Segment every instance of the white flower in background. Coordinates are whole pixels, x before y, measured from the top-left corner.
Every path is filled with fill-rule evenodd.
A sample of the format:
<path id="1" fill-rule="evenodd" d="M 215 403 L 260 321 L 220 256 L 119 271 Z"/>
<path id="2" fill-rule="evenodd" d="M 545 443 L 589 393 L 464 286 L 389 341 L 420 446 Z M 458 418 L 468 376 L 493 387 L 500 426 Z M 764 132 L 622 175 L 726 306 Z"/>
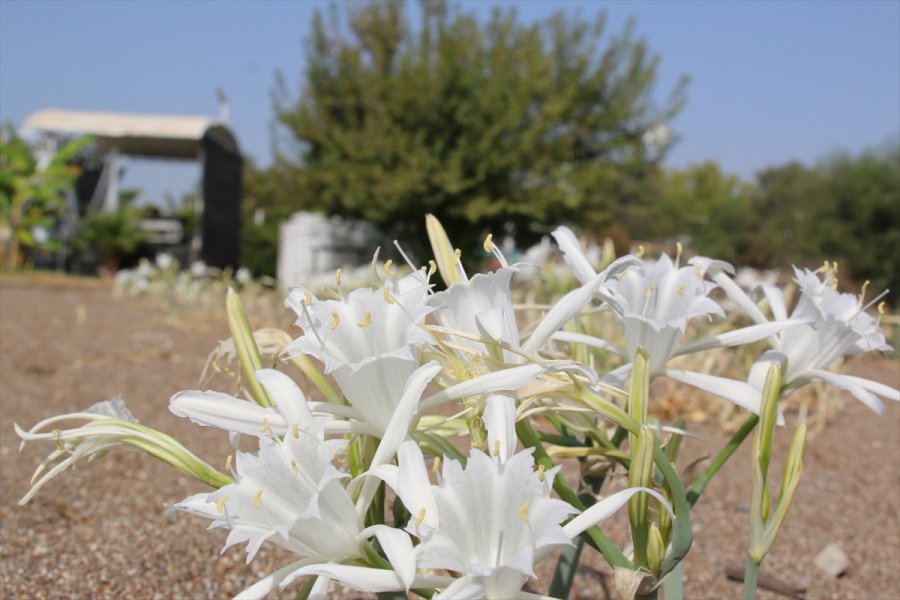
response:
<path id="1" fill-rule="evenodd" d="M 412 516 L 406 530 L 421 540 L 414 550 L 416 566 L 421 569 L 446 569 L 459 574 L 436 599 L 529 597 L 520 591 L 528 578 L 534 575 L 533 566 L 555 549 L 567 544 L 584 530 L 608 517 L 634 494 L 644 490 L 666 503 L 658 493 L 644 488 L 631 488 L 602 500 L 564 526 L 559 523 L 577 510 L 567 503 L 551 497 L 553 480 L 560 467 L 535 471 L 531 450 L 515 453 L 516 438 L 514 433 L 515 407 L 512 396 L 496 395 L 489 398 L 484 416 L 492 456 L 473 449 L 464 468 L 456 460 L 444 460 L 438 486 L 430 483 L 422 451 L 414 441 L 403 442 L 398 454 L 399 466 L 383 465 L 372 471 L 394 489 Z M 330 567 L 327 573 L 344 582 L 340 568 Z M 326 573 L 311 565 L 301 571 L 307 574 Z"/>
<path id="2" fill-rule="evenodd" d="M 721 397 L 758 414 L 761 400 L 758 389 L 746 383 L 704 373 L 668 368 L 667 363 L 675 357 L 720 347 L 741 345 L 762 339 L 797 323 L 789 320 L 765 323 L 736 330 L 707 339 L 687 343 L 683 341 L 689 322 L 698 318 L 725 317 L 724 310 L 708 296 L 717 286 L 704 278 L 710 266 L 724 270 L 732 269 L 727 263 L 701 258 L 692 259 L 690 266 L 681 267 L 664 254 L 656 261 L 644 260 L 626 268 L 618 277 L 609 277 L 594 293 L 606 303 L 623 327 L 626 347 L 622 348 L 596 337 L 572 332 L 555 332 L 552 339 L 572 343 L 581 343 L 617 353 L 626 364 L 603 377 L 611 383 L 622 386 L 630 371 L 637 348 L 642 347 L 648 352 L 651 377 L 664 375 Z M 554 232 L 567 261 L 580 281 L 591 276 L 594 271 L 588 259 L 582 253 L 574 235 L 567 228 L 560 228 Z"/>
<path id="3" fill-rule="evenodd" d="M 174 263 L 174 258 L 172 254 L 167 252 L 161 252 L 156 255 L 155 259 L 156 267 L 159 269 L 164 271 L 169 269 Z"/>
<path id="4" fill-rule="evenodd" d="M 800 297 L 790 317 L 805 323 L 781 332 L 771 338 L 773 350 L 765 354 L 752 368 L 749 379 L 751 384 L 761 390 L 770 361 L 775 360 L 784 363 L 783 390 L 787 393 L 812 381 L 822 381 L 847 391 L 879 415 L 885 408 L 876 395 L 900 402 L 900 391 L 889 386 L 868 379 L 829 372 L 828 368 L 839 358 L 869 351 L 892 351 L 891 346 L 886 343 L 878 320 L 867 313 L 866 309 L 884 296 L 887 290 L 865 305 L 864 297 L 836 291 L 833 276 L 826 268 L 823 280 L 817 272 L 795 268 L 795 282 L 799 285 Z M 761 287 L 776 319 L 787 319 L 787 312 L 783 292 L 772 286 Z M 751 318 L 766 320 L 759 310 L 759 314 L 750 314 Z"/>
<path id="5" fill-rule="evenodd" d="M 374 290 L 367 288 L 356 289 L 338 300 L 319 300 L 304 288 L 293 288 L 285 303 L 299 315 L 297 323 L 305 332 L 283 351 L 286 355 L 301 353 L 313 355 L 324 363 L 325 373 L 334 377 L 348 401 L 362 416 L 364 420 L 381 432 L 386 429 L 407 382 L 419 365 L 421 349 L 430 339 L 421 326 L 427 314 L 434 310 L 424 304 L 429 288 L 414 274 L 395 281 L 388 279 L 382 289 Z"/>
<path id="6" fill-rule="evenodd" d="M 242 284 L 246 284 L 252 281 L 252 274 L 250 270 L 246 267 L 240 267 L 235 273 L 234 278 L 238 283 Z"/>

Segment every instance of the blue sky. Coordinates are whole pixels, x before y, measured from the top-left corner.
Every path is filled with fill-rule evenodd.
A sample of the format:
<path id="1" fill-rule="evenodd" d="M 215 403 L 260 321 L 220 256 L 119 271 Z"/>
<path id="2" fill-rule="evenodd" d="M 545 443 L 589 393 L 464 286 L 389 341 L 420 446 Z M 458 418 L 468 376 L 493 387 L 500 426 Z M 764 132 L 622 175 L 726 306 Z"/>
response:
<path id="1" fill-rule="evenodd" d="M 661 58 L 658 89 L 661 97 L 683 73 L 691 77 L 688 105 L 672 125 L 681 140 L 668 157 L 667 165 L 680 167 L 708 159 L 716 160 L 727 170 L 749 178 L 761 168 L 795 159 L 809 164 L 840 149 L 856 153 L 900 134 L 900 1 L 863 2 L 609 2 L 564 1 L 456 2 L 486 18 L 494 6 L 515 7 L 525 23 L 541 19 L 561 8 L 590 18 L 603 9 L 610 18 L 610 31 L 618 31 L 628 16 L 637 17 L 637 32 Z M 223 87 L 231 99 L 231 122 L 244 152 L 265 166 L 271 158 L 272 91 L 276 72 L 281 72 L 291 93 L 300 94 L 304 64 L 304 43 L 314 10 L 329 6 L 321 1 L 293 2 L 49 2 L 0 0 L 0 120 L 19 125 L 28 114 L 45 107 L 132 112 L 217 115 L 214 89 Z M 146 200 L 161 200 L 164 190 L 177 194 L 190 187 L 200 174 L 195 166 L 156 161 L 131 162 L 124 185 L 143 188 Z M 418 12 L 414 3 L 408 4 L 410 14 Z"/>

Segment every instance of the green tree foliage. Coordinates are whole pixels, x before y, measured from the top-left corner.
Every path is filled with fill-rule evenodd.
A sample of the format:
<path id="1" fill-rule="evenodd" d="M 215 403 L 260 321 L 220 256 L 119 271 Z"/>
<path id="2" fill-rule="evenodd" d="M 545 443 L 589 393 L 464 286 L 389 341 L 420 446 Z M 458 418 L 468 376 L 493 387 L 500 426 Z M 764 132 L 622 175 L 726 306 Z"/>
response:
<path id="1" fill-rule="evenodd" d="M 29 147 L 12 126 L 7 126 L 0 138 L 0 241 L 0 261 L 5 268 L 20 268 L 25 261 L 27 251 L 54 241 L 42 242 L 34 237 L 34 227 L 53 228 L 65 209 L 64 191 L 71 188 L 78 174 L 78 169 L 70 164 L 79 152 L 93 140 L 86 137 L 73 140 L 63 145 L 46 165 L 40 165 Z"/>
<path id="2" fill-rule="evenodd" d="M 265 275 L 273 277 L 276 275 L 280 223 L 296 209 L 285 205 L 283 198 L 276 193 L 277 181 L 273 169 L 258 169 L 250 158 L 246 158 L 244 164 L 244 197 L 242 203 L 241 249 L 240 264 L 248 268 L 256 276 Z"/>
<path id="3" fill-rule="evenodd" d="M 895 293 L 892 300 L 896 303 L 900 289 L 900 142 L 881 150 L 864 153 L 859 156 L 837 156 L 811 168 L 794 163 L 766 170 L 759 175 L 759 190 L 755 208 L 756 222 L 751 226 L 756 233 L 750 255 L 762 264 L 773 265 L 789 260 L 809 264 L 826 259 L 841 261 L 852 276 L 859 281 L 870 279 L 874 289 L 891 288 Z"/>
<path id="4" fill-rule="evenodd" d="M 390 233 L 409 239 L 421 236 L 424 213 L 437 214 L 453 238 L 471 246 L 488 229 L 499 231 L 513 223 L 522 242 L 532 221 L 547 225 L 565 222 L 603 226 L 617 217 L 620 202 L 627 200 L 663 154 L 669 143 L 646 144 L 648 131 L 657 131 L 682 108 L 684 81 L 678 84 L 662 107 L 652 101 L 659 59 L 634 32 L 633 22 L 620 32 L 607 35 L 603 16 L 591 22 L 558 14 L 539 24 L 522 25 L 514 12 L 496 10 L 485 24 L 453 4 L 422 2 L 422 21 L 415 28 L 407 22 L 402 2 L 339 5 L 348 12 L 343 21 L 334 7 L 329 21 L 317 13 L 309 45 L 305 87 L 297 101 L 279 101 L 278 119 L 293 146 L 281 149 L 277 165 L 281 191 L 292 199 L 293 206 L 370 219 Z"/>

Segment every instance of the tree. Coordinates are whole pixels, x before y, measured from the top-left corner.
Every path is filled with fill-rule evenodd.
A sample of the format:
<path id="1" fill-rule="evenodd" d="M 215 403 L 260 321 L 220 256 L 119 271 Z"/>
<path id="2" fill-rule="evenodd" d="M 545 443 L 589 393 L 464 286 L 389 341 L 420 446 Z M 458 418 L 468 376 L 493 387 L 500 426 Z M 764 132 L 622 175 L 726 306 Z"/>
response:
<path id="1" fill-rule="evenodd" d="M 589 226 L 608 224 L 618 215 L 619 205 L 658 162 L 671 142 L 665 124 L 682 108 L 684 81 L 678 84 L 662 107 L 653 103 L 658 59 L 634 33 L 633 21 L 617 34 L 607 35 L 602 14 L 592 23 L 558 14 L 539 24 L 522 25 L 513 11 L 495 10 L 486 24 L 444 2 L 422 2 L 422 21 L 416 29 L 407 24 L 403 3 L 395 1 L 350 6 L 343 21 L 334 7 L 329 22 L 317 12 L 309 45 L 305 89 L 294 103 L 283 94 L 276 108 L 291 147 L 279 149 L 276 164 L 281 192 L 294 199 L 296 207 L 370 219 L 392 234 L 421 239 L 424 213 L 437 214 L 454 239 L 473 246 L 487 230 L 501 231 L 512 223 L 520 238 L 527 236 L 532 220 L 547 225 L 570 221 Z"/>
<path id="2" fill-rule="evenodd" d="M 92 142 L 90 138 L 84 137 L 69 141 L 58 150 L 46 165 L 39 164 L 31 149 L 11 126 L 6 126 L 5 135 L 0 136 L 0 241 L 0 262 L 6 268 L 20 268 L 25 260 L 27 250 L 48 244 L 51 240 L 44 241 L 35 236 L 35 228 L 46 228 L 54 226 L 65 209 L 64 191 L 73 186 L 79 170 L 70 163 L 82 149 Z"/>

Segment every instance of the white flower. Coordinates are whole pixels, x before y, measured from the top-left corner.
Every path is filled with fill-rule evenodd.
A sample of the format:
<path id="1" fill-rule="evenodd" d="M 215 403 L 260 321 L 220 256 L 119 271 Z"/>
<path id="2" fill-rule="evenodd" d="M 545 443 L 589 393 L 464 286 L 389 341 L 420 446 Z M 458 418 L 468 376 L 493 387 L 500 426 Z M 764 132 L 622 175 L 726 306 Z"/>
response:
<path id="1" fill-rule="evenodd" d="M 829 372 L 828 368 L 839 358 L 868 351 L 891 351 L 891 346 L 886 343 L 878 320 L 865 312 L 864 299 L 851 294 L 837 292 L 826 271 L 824 280 L 815 272 L 795 268 L 795 280 L 799 287 L 801 295 L 791 315 L 794 320 L 802 320 L 803 324 L 784 330 L 772 338 L 773 352 L 767 353 L 752 367 L 749 382 L 761 390 L 770 361 L 776 360 L 785 364 L 783 380 L 783 393 L 787 393 L 812 381 L 823 381 L 847 391 L 879 415 L 885 408 L 875 394 L 900 402 L 899 390 L 872 380 Z M 787 313 L 783 293 L 773 286 L 763 286 L 762 290 L 776 318 L 784 319 Z M 868 304 L 876 303 L 887 291 Z"/>
<path id="2" fill-rule="evenodd" d="M 399 466 L 383 465 L 373 471 L 394 489 L 413 517 L 405 529 L 421 540 L 415 549 L 416 565 L 422 569 L 446 569 L 460 574 L 437 598 L 516 598 L 527 579 L 534 574 L 533 565 L 586 529 L 609 516 L 634 493 L 645 491 L 661 499 L 657 493 L 643 488 L 632 488 L 603 500 L 565 526 L 560 524 L 568 515 L 577 511 L 567 503 L 551 497 L 553 480 L 560 467 L 535 471 L 531 449 L 516 454 L 514 429 L 515 407 L 511 396 L 500 395 L 489 398 L 485 416 L 492 456 L 473 449 L 465 467 L 455 460 L 445 460 L 437 486 L 430 483 L 422 452 L 414 441 L 404 442 L 398 454 Z M 340 573 L 332 570 L 331 574 L 341 580 Z M 316 573 L 318 569 L 310 567 L 305 572 Z"/>
<path id="3" fill-rule="evenodd" d="M 376 431 L 375 436 L 385 431 L 408 380 L 418 367 L 421 349 L 430 339 L 421 327 L 426 315 L 432 311 L 424 302 L 429 289 L 414 273 L 397 281 L 387 280 L 384 288 L 377 290 L 366 288 L 356 289 L 340 300 L 319 300 L 303 288 L 293 288 L 285 303 L 299 315 L 297 323 L 305 333 L 285 349 L 283 354 L 302 353 L 313 355 L 324 363 L 326 373 L 334 377 L 348 401 Z"/>

